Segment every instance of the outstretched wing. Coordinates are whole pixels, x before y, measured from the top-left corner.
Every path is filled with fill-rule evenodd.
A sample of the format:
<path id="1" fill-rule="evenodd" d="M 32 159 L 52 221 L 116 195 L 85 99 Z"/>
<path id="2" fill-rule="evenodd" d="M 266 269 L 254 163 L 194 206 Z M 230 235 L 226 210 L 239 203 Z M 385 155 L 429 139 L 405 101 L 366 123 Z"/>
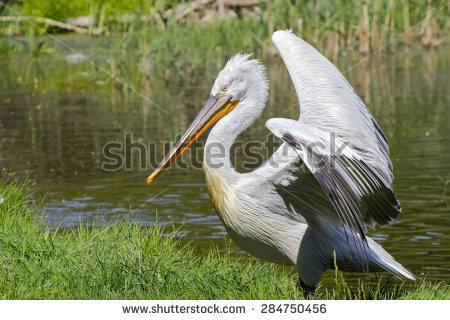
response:
<path id="1" fill-rule="evenodd" d="M 300 117 L 298 121 L 283 119 L 270 119 L 266 124 L 267 128 L 297 152 L 297 159 L 306 166 L 307 172 L 301 170 L 292 154 L 287 159 L 289 164 L 277 169 L 268 169 L 267 164 L 263 170 L 272 172 L 270 180 L 289 207 L 302 214 L 308 222 L 326 232 L 326 228 L 321 227 L 320 217 L 349 231 L 355 244 L 360 247 L 360 252 L 364 258 L 366 245 L 365 231 L 367 226 L 386 225 L 399 215 L 401 206 L 390 186 L 393 178 L 386 137 L 359 97 L 345 78 L 334 65 L 312 47 L 289 31 L 276 31 L 272 39 L 288 69 L 299 99 L 300 109 Z M 306 203 L 308 210 L 304 209 Z"/>
<path id="2" fill-rule="evenodd" d="M 371 115 L 363 102 L 339 70 L 328 60 L 314 48 L 291 32 L 287 31 L 278 31 L 273 34 L 272 40 L 279 52 L 288 70 L 296 90 L 300 106 L 300 115 L 299 122 L 312 126 L 325 132 L 333 132 L 355 150 L 357 154 L 374 167 L 384 178 L 389 185 L 393 179 L 391 162 L 389 158 L 389 151 L 386 138 L 375 120 Z"/>

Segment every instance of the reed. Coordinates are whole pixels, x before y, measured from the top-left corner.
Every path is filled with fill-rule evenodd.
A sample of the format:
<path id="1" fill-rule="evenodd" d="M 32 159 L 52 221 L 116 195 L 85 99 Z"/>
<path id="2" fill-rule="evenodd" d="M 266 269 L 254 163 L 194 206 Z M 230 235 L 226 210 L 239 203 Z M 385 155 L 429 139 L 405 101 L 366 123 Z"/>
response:
<path id="1" fill-rule="evenodd" d="M 14 2 L 12 6 L 4 9 L 0 20 L 2 32 L 2 47 L 14 45 L 11 41 L 5 39 L 5 35 L 26 34 L 31 27 L 42 32 L 58 33 L 62 31 L 56 27 L 71 18 L 81 16 L 88 16 L 86 27 L 71 28 L 73 32 L 79 29 L 90 35 L 109 36 L 120 34 L 126 39 L 135 35 L 150 39 L 160 38 L 170 40 L 170 45 L 176 49 L 185 42 L 177 36 L 185 30 L 196 33 L 197 39 L 193 45 L 206 41 L 212 45 L 217 43 L 217 38 L 227 40 L 222 42 L 231 48 L 236 41 L 230 38 L 249 38 L 254 33 L 262 43 L 270 42 L 271 35 L 275 29 L 291 29 L 295 32 L 303 35 L 306 41 L 335 55 L 335 51 L 354 50 L 366 55 L 401 35 L 400 39 L 396 44 L 410 43 L 414 39 L 420 39 L 425 47 L 436 47 L 448 40 L 449 22 L 448 15 L 449 9 L 447 0 L 430 1 L 386 0 L 363 1 L 349 0 L 328 1 L 324 0 L 309 1 L 289 0 L 259 1 L 258 7 L 246 8 L 234 7 L 234 18 L 224 20 L 218 19 L 202 19 L 207 15 L 218 11 L 214 1 L 209 1 L 209 5 L 179 19 L 176 14 L 169 15 L 178 6 L 178 1 L 154 1 L 148 0 L 125 2 L 113 0 L 48 1 L 31 0 L 23 2 Z M 43 24 L 49 18 L 56 22 L 52 25 Z M 0 52 L 6 54 L 12 51 L 4 48 Z M 24 20 L 20 15 L 28 17 Z M 38 25 L 38 30 L 33 26 Z"/>

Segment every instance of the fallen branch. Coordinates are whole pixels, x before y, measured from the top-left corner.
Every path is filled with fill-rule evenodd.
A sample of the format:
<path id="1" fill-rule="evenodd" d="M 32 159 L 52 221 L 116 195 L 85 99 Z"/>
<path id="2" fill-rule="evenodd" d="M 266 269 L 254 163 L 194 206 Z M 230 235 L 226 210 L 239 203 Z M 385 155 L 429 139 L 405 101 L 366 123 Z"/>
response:
<path id="1" fill-rule="evenodd" d="M 73 31 L 82 34 L 87 34 L 89 33 L 88 29 L 83 28 L 70 24 L 58 21 L 48 18 L 39 17 L 19 16 L 2 16 L 4 17 L 0 17 L 0 22 L 19 22 L 24 21 L 31 22 L 42 23 L 53 26 L 63 29 Z"/>
<path id="2" fill-rule="evenodd" d="M 224 6 L 229 7 L 235 7 L 233 6 L 240 7 L 251 7 L 259 5 L 259 0 L 225 0 L 224 2 Z"/>

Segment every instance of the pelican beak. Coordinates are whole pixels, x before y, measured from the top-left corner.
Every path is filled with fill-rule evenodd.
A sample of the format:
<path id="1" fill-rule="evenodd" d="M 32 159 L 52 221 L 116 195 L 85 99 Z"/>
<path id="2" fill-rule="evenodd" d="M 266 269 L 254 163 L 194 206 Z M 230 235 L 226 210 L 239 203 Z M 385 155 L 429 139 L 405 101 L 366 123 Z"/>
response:
<path id="1" fill-rule="evenodd" d="M 196 117 L 193 122 L 175 145 L 171 149 L 159 165 L 147 179 L 147 183 L 149 184 L 160 174 L 167 168 L 191 146 L 206 130 L 236 107 L 240 101 L 239 100 L 231 101 L 231 97 L 227 95 L 219 94 L 216 96 L 210 96 L 199 113 Z"/>

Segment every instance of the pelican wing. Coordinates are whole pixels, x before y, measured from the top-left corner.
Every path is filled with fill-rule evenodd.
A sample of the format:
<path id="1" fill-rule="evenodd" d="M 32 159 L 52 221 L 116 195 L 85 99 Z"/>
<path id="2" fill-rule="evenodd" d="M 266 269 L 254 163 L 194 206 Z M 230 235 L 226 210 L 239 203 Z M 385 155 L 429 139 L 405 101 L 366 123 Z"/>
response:
<path id="1" fill-rule="evenodd" d="M 312 126 L 326 132 L 334 132 L 337 136 L 347 143 L 362 157 L 369 163 L 376 167 L 379 172 L 389 184 L 393 181 L 392 166 L 389 157 L 389 151 L 386 138 L 378 125 L 367 109 L 363 102 L 339 70 L 328 60 L 310 45 L 289 31 L 278 31 L 273 34 L 272 40 L 280 53 L 294 84 L 300 106 L 300 115 L 299 122 Z"/>
<path id="2" fill-rule="evenodd" d="M 300 158 L 317 181 L 335 210 L 317 210 L 311 213 L 321 216 L 331 222 L 335 223 L 340 220 L 340 225 L 351 232 L 359 234 L 361 239 L 365 240 L 366 225 L 373 226 L 377 224 L 382 226 L 388 224 L 399 215 L 401 207 L 394 193 L 379 170 L 365 160 L 344 141 L 330 133 L 296 121 L 287 119 L 271 119 L 267 121 L 266 126 L 269 130 L 295 150 Z M 295 189 L 297 184 L 302 185 L 306 182 L 301 179 L 307 179 L 307 174 L 293 171 L 288 174 L 299 179 L 291 178 L 290 183 L 284 183 L 283 188 L 294 194 L 301 192 L 297 197 L 310 197 L 311 193 L 316 194 L 311 183 L 311 192 L 300 191 Z M 302 206 L 302 203 L 295 203 L 295 200 L 290 200 L 293 206 Z M 283 171 L 281 175 L 287 175 Z M 274 180 L 275 184 L 279 183 Z"/>

